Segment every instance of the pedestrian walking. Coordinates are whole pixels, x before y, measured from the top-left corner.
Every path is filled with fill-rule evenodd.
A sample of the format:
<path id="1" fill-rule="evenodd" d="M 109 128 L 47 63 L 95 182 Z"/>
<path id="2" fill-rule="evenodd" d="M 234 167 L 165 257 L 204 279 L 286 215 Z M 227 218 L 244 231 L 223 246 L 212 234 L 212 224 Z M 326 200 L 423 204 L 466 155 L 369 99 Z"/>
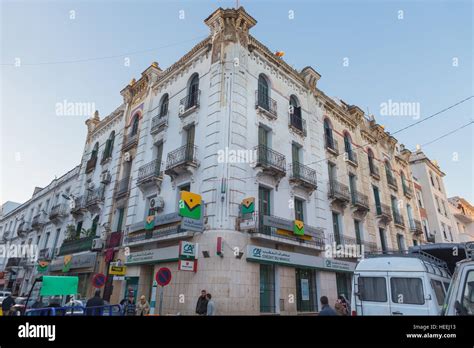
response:
<path id="1" fill-rule="evenodd" d="M 207 308 L 206 315 L 209 316 L 214 316 L 216 311 L 216 307 L 214 302 L 212 299 L 212 295 L 209 293 L 206 294 L 207 302 Z"/>
<path id="2" fill-rule="evenodd" d="M 329 302 L 327 296 L 323 296 L 320 298 L 320 302 L 322 307 L 319 313 L 320 316 L 337 316 L 337 314 L 335 310 L 329 306 Z"/>
<path id="3" fill-rule="evenodd" d="M 141 316 L 148 315 L 150 311 L 150 306 L 144 295 L 143 294 L 140 298 L 140 300 L 136 308 L 136 315 Z"/>
<path id="4" fill-rule="evenodd" d="M 96 307 L 99 307 L 104 306 L 104 301 L 100 296 L 100 290 L 96 290 L 94 296 L 87 301 L 86 306 L 86 315 L 90 315 L 92 316 L 97 315 L 101 315 L 101 309 Z"/>
<path id="5" fill-rule="evenodd" d="M 127 316 L 135 316 L 136 314 L 136 305 L 134 299 L 133 292 L 130 292 L 128 298 L 121 301 L 121 303 L 124 309 L 124 315 Z"/>
<path id="6" fill-rule="evenodd" d="M 334 307 L 338 315 L 345 316 L 351 315 L 350 314 L 350 310 L 347 302 L 344 296 L 342 295 L 340 295 L 336 301 L 335 306 L 336 307 Z"/>
<path id="7" fill-rule="evenodd" d="M 8 294 L 7 297 L 5 297 L 2 303 L 2 306 L 3 316 L 10 316 L 14 314 L 12 310 L 12 308 L 15 304 L 15 301 L 11 295 L 12 294 Z"/>
<path id="8" fill-rule="evenodd" d="M 208 301 L 206 295 L 206 290 L 202 290 L 201 292 L 201 296 L 198 299 L 196 307 L 196 313 L 199 315 L 206 315 L 207 313 L 207 307 Z"/>

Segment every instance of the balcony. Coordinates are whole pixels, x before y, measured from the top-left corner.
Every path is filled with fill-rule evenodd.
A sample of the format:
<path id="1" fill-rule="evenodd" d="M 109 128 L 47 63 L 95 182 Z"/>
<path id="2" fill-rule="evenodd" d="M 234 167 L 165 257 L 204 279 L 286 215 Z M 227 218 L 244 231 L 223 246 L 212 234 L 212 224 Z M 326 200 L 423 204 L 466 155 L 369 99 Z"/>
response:
<path id="1" fill-rule="evenodd" d="M 328 244 L 334 247 L 334 244 L 338 245 L 345 246 L 344 250 L 348 251 L 357 250 L 356 247 L 361 247 L 361 252 L 362 256 L 367 253 L 376 252 L 378 249 L 376 243 L 365 241 L 360 239 L 339 234 L 329 234 L 327 244 Z"/>
<path id="2" fill-rule="evenodd" d="M 257 111 L 262 113 L 270 119 L 272 120 L 277 119 L 278 116 L 277 111 L 277 102 L 271 98 L 267 95 L 262 93 L 259 93 L 257 89 L 255 92 L 256 103 L 255 104 Z"/>
<path id="3" fill-rule="evenodd" d="M 96 165 L 97 161 L 97 156 L 94 156 L 88 160 L 86 164 L 86 173 L 89 173 L 95 170 Z"/>
<path id="4" fill-rule="evenodd" d="M 36 215 L 32 218 L 31 227 L 33 230 L 37 230 L 44 226 L 46 223 L 46 222 L 43 217 L 43 214 L 41 213 Z"/>
<path id="5" fill-rule="evenodd" d="M 123 144 L 122 151 L 127 151 L 137 146 L 138 142 L 138 132 L 132 133 L 131 131 L 126 137 Z"/>
<path id="6" fill-rule="evenodd" d="M 344 155 L 344 160 L 353 166 L 358 166 L 358 163 L 357 154 L 355 151 L 351 150 L 347 151 L 346 151 Z"/>
<path id="7" fill-rule="evenodd" d="M 393 214 L 393 221 L 395 225 L 401 228 L 405 228 L 405 223 L 403 217 L 400 213 L 394 211 Z"/>
<path id="8" fill-rule="evenodd" d="M 153 242 L 167 242 L 191 238 L 194 234 L 194 231 L 183 230 L 179 224 L 175 225 L 164 226 L 159 228 L 152 231 L 142 231 L 130 234 L 126 236 L 124 241 L 124 245 L 138 245 Z"/>
<path id="9" fill-rule="evenodd" d="M 141 189 L 145 189 L 151 187 L 160 187 L 161 183 L 163 179 L 163 173 L 161 170 L 161 160 L 156 159 L 145 165 L 140 167 L 138 173 L 137 184 Z"/>
<path id="10" fill-rule="evenodd" d="M 64 241 L 59 250 L 58 256 L 59 255 L 65 255 L 72 254 L 84 251 L 89 251 L 92 247 L 92 243 L 96 236 L 88 236 L 90 237 L 86 237 L 75 240 Z"/>
<path id="11" fill-rule="evenodd" d="M 166 113 L 164 114 L 160 114 L 152 118 L 150 133 L 155 134 L 160 132 L 164 130 L 168 122 L 168 111 L 166 108 Z"/>
<path id="12" fill-rule="evenodd" d="M 418 235 L 419 235 L 423 234 L 423 230 L 421 222 L 419 220 L 411 219 L 413 220 L 409 220 L 410 230 L 413 234 Z"/>
<path id="13" fill-rule="evenodd" d="M 301 108 L 297 107 L 294 107 L 294 112 L 289 114 L 289 125 L 290 129 L 291 129 L 300 135 L 305 136 L 307 135 L 306 125 L 306 121 L 302 118 L 301 112 Z"/>
<path id="14" fill-rule="evenodd" d="M 369 203 L 368 196 L 358 191 L 356 191 L 351 193 L 351 202 L 352 204 L 358 211 L 365 212 L 369 211 Z"/>
<path id="15" fill-rule="evenodd" d="M 30 229 L 30 225 L 29 222 L 24 221 L 19 224 L 17 231 L 18 236 L 22 237 L 26 236 Z"/>
<path id="16" fill-rule="evenodd" d="M 168 152 L 165 174 L 169 175 L 173 179 L 180 175 L 184 173 L 192 173 L 194 168 L 198 167 L 197 154 L 198 147 L 192 144 L 187 144 L 169 153 Z"/>
<path id="17" fill-rule="evenodd" d="M 325 135 L 325 146 L 327 151 L 337 156 L 338 155 L 339 155 L 338 143 L 337 140 L 333 139 L 334 138 L 327 135 Z"/>
<path id="18" fill-rule="evenodd" d="M 21 261 L 21 257 L 10 257 L 7 262 L 5 267 L 8 268 L 13 267 L 17 267 L 19 266 Z"/>
<path id="19" fill-rule="evenodd" d="M 260 214 L 256 212 L 251 214 L 247 214 L 245 217 L 241 217 L 240 223 L 249 222 L 253 227 L 250 229 L 245 229 L 251 233 L 251 238 L 296 246 L 306 247 L 307 248 L 321 250 L 325 248 L 325 240 L 323 230 L 304 224 L 304 235 L 297 235 L 293 233 L 294 220 L 291 220 L 275 216 Z"/>
<path id="20" fill-rule="evenodd" d="M 64 204 L 57 204 L 52 207 L 49 214 L 49 219 L 54 223 L 60 221 L 61 219 L 62 218 L 66 216 L 68 212 L 67 206 Z"/>
<path id="21" fill-rule="evenodd" d="M 380 219 L 382 222 L 387 223 L 392 220 L 392 214 L 391 209 L 388 205 L 381 203 L 380 204 L 376 204 L 376 217 Z"/>
<path id="22" fill-rule="evenodd" d="M 307 166 L 297 162 L 293 162 L 289 169 L 290 171 L 290 183 L 294 183 L 296 185 L 306 189 L 312 191 L 316 190 L 317 186 L 317 182 L 316 171 Z"/>
<path id="23" fill-rule="evenodd" d="M 115 189 L 115 196 L 114 194 L 115 199 L 119 199 L 123 198 L 127 196 L 129 192 L 130 181 L 130 177 L 128 176 L 117 182 Z"/>
<path id="24" fill-rule="evenodd" d="M 81 214 L 86 211 L 85 196 L 74 197 L 74 204 L 70 211 L 72 213 L 70 214 L 77 215 Z"/>
<path id="25" fill-rule="evenodd" d="M 278 180 L 286 175 L 286 163 L 285 156 L 279 153 L 264 145 L 259 145 L 255 147 L 256 154 L 257 152 L 256 168 L 260 168 L 264 174 L 275 176 Z"/>
<path id="26" fill-rule="evenodd" d="M 374 163 L 369 163 L 369 166 L 370 174 L 374 179 L 379 180 L 380 180 L 380 176 L 379 169 Z"/>
<path id="27" fill-rule="evenodd" d="M 351 198 L 350 195 L 349 187 L 335 180 L 330 180 L 329 184 L 328 195 L 328 196 L 333 202 L 342 204 L 344 205 L 349 202 Z"/>
<path id="28" fill-rule="evenodd" d="M 411 188 L 405 184 L 403 184 L 403 191 L 404 195 L 408 198 L 412 198 L 413 196 L 413 192 Z"/>
<path id="29" fill-rule="evenodd" d="M 52 260 L 52 259 L 54 256 L 51 248 L 44 248 L 39 251 L 38 259 L 41 260 Z"/>
<path id="30" fill-rule="evenodd" d="M 392 173 L 393 172 L 387 171 L 386 170 L 386 175 L 388 186 L 396 191 L 398 190 L 398 186 L 395 178 Z"/>
<path id="31" fill-rule="evenodd" d="M 105 191 L 103 186 L 90 190 L 88 190 L 85 203 L 87 209 L 92 212 L 96 212 L 96 211 L 100 210 L 104 200 L 104 191 Z"/>
<path id="32" fill-rule="evenodd" d="M 200 99 L 200 89 L 189 94 L 185 97 L 180 100 L 179 111 L 179 117 L 181 118 L 185 117 L 193 112 L 199 108 L 200 104 L 199 105 Z"/>

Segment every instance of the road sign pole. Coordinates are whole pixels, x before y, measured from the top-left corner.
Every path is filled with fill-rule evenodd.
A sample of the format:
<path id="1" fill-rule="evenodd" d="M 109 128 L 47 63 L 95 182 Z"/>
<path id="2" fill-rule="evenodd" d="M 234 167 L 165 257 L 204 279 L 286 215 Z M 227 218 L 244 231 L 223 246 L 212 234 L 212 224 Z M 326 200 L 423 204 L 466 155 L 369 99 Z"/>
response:
<path id="1" fill-rule="evenodd" d="M 157 283 L 154 279 L 153 283 L 151 296 L 150 313 L 151 314 L 153 315 L 155 313 L 156 299 L 156 293 Z"/>
<path id="2" fill-rule="evenodd" d="M 162 311 L 163 297 L 163 288 L 165 287 L 161 286 L 160 289 L 160 298 L 159 309 L 159 313 L 160 317 L 162 315 Z"/>

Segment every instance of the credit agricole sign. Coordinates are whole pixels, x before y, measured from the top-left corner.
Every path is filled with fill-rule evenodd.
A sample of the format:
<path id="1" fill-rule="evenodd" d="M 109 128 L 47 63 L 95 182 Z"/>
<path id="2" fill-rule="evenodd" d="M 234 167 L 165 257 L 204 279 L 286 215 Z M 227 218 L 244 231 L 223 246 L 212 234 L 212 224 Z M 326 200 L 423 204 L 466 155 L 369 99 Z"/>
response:
<path id="1" fill-rule="evenodd" d="M 259 247 L 261 246 L 248 245 L 246 259 L 250 261 L 275 263 L 292 266 L 300 266 L 318 269 L 323 269 L 327 270 L 340 271 L 353 272 L 355 268 L 355 263 L 340 260 L 324 258 L 320 257 L 297 253 L 274 249 Z"/>

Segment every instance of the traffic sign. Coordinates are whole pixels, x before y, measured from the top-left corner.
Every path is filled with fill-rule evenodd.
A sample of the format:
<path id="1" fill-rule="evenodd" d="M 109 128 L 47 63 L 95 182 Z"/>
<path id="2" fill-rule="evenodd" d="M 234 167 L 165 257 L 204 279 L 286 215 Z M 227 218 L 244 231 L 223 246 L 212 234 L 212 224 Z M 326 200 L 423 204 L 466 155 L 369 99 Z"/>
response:
<path id="1" fill-rule="evenodd" d="M 168 285 L 171 280 L 172 277 L 171 272 L 169 268 L 163 267 L 164 268 L 160 268 L 156 274 L 155 278 L 159 286 L 164 286 Z"/>
<path id="2" fill-rule="evenodd" d="M 100 273 L 99 273 L 95 275 L 92 280 L 92 285 L 96 288 L 102 288 L 105 284 L 106 280 L 106 276 L 104 274 Z"/>

